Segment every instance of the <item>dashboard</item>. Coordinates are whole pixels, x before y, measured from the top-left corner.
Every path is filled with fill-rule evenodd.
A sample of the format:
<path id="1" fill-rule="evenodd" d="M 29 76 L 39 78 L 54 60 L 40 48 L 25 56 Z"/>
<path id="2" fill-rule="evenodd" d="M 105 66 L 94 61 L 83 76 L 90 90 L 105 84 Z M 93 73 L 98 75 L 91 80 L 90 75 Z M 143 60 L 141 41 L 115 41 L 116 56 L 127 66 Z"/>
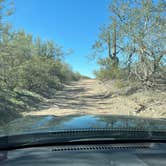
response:
<path id="1" fill-rule="evenodd" d="M 75 166 L 92 166 L 90 165 L 99 166 L 105 165 L 112 166 L 166 166 L 166 144 L 162 143 L 130 143 L 132 144 L 125 143 L 125 144 L 122 143 L 118 144 L 95 144 L 73 145 L 49 146 L 43 147 L 39 147 L 20 149 L 13 150 L 6 152 L 0 152 L 0 165 L 3 166 L 33 166 L 31 165 L 38 166 L 51 166 L 55 165 L 60 166 L 64 165 L 64 166 L 68 165 Z M 4 155 L 7 156 L 2 159 L 2 154 L 6 154 Z"/>

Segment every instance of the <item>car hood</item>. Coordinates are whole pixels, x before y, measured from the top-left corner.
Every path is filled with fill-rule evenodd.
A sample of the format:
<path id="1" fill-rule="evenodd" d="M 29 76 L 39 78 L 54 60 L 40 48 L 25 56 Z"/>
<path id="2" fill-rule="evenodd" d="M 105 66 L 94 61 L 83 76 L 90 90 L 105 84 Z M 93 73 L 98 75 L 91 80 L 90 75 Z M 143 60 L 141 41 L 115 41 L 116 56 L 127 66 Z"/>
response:
<path id="1" fill-rule="evenodd" d="M 78 129 L 97 128 L 102 128 L 121 129 L 125 128 L 130 129 L 136 129 L 158 131 L 162 130 L 166 131 L 166 120 L 164 119 L 153 119 L 147 118 L 149 119 L 133 116 L 127 116 L 105 115 L 72 115 L 60 117 L 50 115 L 48 116 L 29 116 L 17 119 L 0 128 L 0 135 L 9 135 L 25 133 L 33 132 L 50 131 Z"/>

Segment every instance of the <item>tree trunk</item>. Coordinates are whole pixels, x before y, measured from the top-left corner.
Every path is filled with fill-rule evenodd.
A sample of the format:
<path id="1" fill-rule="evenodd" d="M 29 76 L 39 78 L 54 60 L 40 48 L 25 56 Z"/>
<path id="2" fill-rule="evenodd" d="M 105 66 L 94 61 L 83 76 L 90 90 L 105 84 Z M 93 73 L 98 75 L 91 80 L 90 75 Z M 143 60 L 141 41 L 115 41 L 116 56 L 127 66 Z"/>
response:
<path id="1" fill-rule="evenodd" d="M 116 19 L 114 19 L 113 22 L 113 42 L 112 55 L 113 67 L 118 67 L 119 61 L 118 57 L 117 56 L 116 46 L 117 47 L 116 41 L 117 43 L 116 30 L 117 32 L 116 27 Z"/>

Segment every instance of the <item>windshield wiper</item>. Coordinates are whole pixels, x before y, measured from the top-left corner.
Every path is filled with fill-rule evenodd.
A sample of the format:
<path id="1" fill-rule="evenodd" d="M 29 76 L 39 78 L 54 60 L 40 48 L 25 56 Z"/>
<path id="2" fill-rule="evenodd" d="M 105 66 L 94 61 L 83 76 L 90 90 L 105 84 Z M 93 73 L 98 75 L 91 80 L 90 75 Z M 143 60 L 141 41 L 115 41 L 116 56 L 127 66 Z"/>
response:
<path id="1" fill-rule="evenodd" d="M 7 150 L 20 148 L 29 147 L 39 146 L 50 145 L 54 144 L 55 145 L 64 144 L 83 143 L 100 141 L 100 142 L 104 141 L 109 141 L 113 142 L 124 141 L 164 141 L 166 140 L 166 132 L 164 131 L 151 131 L 123 129 L 107 129 L 103 128 L 105 129 L 86 129 L 66 130 L 61 130 L 48 132 L 34 133 L 28 133 L 19 135 L 15 135 L 0 137 L 0 150 Z"/>

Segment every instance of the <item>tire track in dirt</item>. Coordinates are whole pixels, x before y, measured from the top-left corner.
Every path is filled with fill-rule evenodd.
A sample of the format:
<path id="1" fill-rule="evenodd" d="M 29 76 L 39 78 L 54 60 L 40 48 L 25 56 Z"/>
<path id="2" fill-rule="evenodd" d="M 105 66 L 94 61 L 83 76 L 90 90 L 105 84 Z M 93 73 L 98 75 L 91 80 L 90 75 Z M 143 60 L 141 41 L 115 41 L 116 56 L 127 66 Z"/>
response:
<path id="1" fill-rule="evenodd" d="M 70 83 L 70 85 L 66 85 L 62 91 L 58 91 L 53 99 L 48 99 L 42 108 L 42 109 L 34 111 L 28 112 L 23 112 L 23 116 L 47 116 L 51 115 L 58 116 L 62 116 L 74 114 L 80 115 L 85 114 L 102 114 L 107 115 L 107 114 L 143 116 L 148 117 L 162 117 L 166 115 L 166 109 L 165 111 L 166 104 L 165 100 L 160 102 L 162 103 L 159 106 L 154 103 L 154 105 L 149 107 L 148 101 L 152 100 L 157 101 L 166 98 L 165 92 L 162 97 L 158 97 L 159 93 L 155 94 L 154 91 L 152 96 L 150 92 L 136 92 L 131 95 L 116 95 L 114 94 L 117 89 L 113 83 L 109 83 L 107 86 L 99 81 L 94 79 L 84 79 L 79 81 Z M 139 112 L 138 111 L 142 105 L 145 106 L 144 109 Z"/>
<path id="2" fill-rule="evenodd" d="M 56 116 L 72 114 L 96 114 L 105 113 L 102 108 L 104 105 L 104 107 L 110 103 L 105 102 L 103 98 L 105 93 L 106 93 L 106 89 L 105 88 L 101 86 L 100 82 L 94 79 L 84 79 L 86 80 L 81 80 L 77 82 L 73 82 L 69 85 L 66 85 L 62 91 L 58 91 L 56 95 L 53 99 L 48 99 L 45 105 L 44 106 L 45 108 L 40 110 L 28 112 L 24 112 L 23 115 L 56 115 Z"/>

